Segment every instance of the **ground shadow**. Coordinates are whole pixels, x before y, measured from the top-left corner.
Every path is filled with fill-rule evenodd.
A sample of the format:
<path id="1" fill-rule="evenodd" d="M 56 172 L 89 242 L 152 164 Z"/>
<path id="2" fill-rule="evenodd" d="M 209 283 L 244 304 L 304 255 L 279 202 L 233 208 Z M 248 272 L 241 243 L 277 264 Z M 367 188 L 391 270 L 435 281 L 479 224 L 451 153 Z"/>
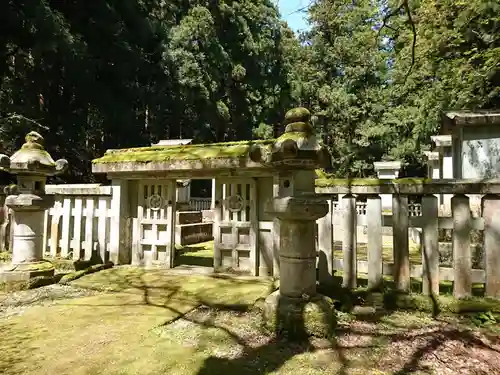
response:
<path id="1" fill-rule="evenodd" d="M 194 256 L 186 254 L 185 255 L 181 254 L 176 254 L 174 261 L 174 267 L 185 265 L 191 266 L 208 267 L 213 268 L 214 264 L 213 259 L 213 257 L 206 257 Z"/>
<path id="2" fill-rule="evenodd" d="M 218 324 L 212 319 L 200 319 L 193 315 L 176 310 L 169 301 L 182 297 L 178 285 L 152 285 L 145 276 L 149 271 L 138 269 L 130 276 L 116 272 L 102 273 L 110 278 L 102 283 L 111 285 L 114 290 L 126 291 L 132 289 L 141 294 L 141 304 L 158 307 L 175 312 L 179 319 L 183 319 L 203 328 L 216 328 L 227 334 L 242 350 L 238 356 L 229 358 L 215 355 L 206 358 L 197 373 L 199 375 L 229 374 L 262 374 L 277 371 L 296 355 L 317 351 L 318 347 L 307 338 L 296 341 L 292 341 L 276 332 L 270 335 L 265 343 L 257 346 L 249 344 L 246 340 L 230 328 Z M 329 348 L 336 353 L 339 366 L 338 374 L 348 374 L 351 368 L 349 354 L 356 346 L 347 346 L 338 338 L 355 334 L 370 336 L 373 341 L 381 337 L 388 343 L 407 342 L 411 340 L 420 340 L 408 359 L 401 359 L 399 363 L 393 364 L 394 374 L 410 374 L 419 369 L 423 370 L 422 360 L 430 353 L 434 353 L 450 342 L 459 340 L 469 346 L 484 347 L 494 351 L 498 351 L 483 342 L 470 332 L 450 325 L 444 325 L 445 329 L 422 333 L 409 331 L 404 333 L 394 331 L 387 333 L 358 331 L 358 328 L 348 325 L 343 325 L 336 328 L 334 334 L 328 338 Z M 371 289 L 351 291 L 341 287 L 340 279 L 337 286 L 319 287 L 320 292 L 331 295 L 335 300 L 335 306 L 339 312 L 344 311 L 353 313 L 357 321 L 378 322 L 400 309 L 400 294 L 390 290 L 383 284 Z M 204 297 L 203 293 L 196 295 L 198 308 L 204 306 L 219 311 L 228 311 L 240 314 L 256 310 L 256 306 L 249 304 L 233 304 L 219 303 Z M 204 276 L 229 280 L 237 287 L 246 282 L 233 275 L 215 275 Z M 374 308 L 364 313 L 356 312 L 354 307 L 371 304 Z M 304 330 L 303 322 L 298 321 L 298 330 Z M 364 344 L 364 350 L 370 350 L 370 344 Z M 158 294 L 162 295 L 160 299 L 156 298 Z M 164 325 L 173 323 L 169 320 Z"/>

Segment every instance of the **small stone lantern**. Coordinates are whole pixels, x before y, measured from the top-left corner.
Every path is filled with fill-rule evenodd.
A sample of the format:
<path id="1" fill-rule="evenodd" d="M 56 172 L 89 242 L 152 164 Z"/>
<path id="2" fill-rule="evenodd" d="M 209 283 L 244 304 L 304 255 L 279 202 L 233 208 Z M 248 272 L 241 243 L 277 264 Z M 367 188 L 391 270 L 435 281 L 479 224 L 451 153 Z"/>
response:
<path id="1" fill-rule="evenodd" d="M 329 336 L 334 325 L 333 302 L 328 298 L 317 293 L 316 288 L 316 257 L 315 234 L 316 220 L 326 215 L 329 209 L 327 201 L 315 193 L 315 169 L 321 167 L 325 168 L 330 166 L 331 158 L 329 151 L 315 137 L 310 121 L 310 112 L 304 108 L 296 108 L 289 111 L 285 116 L 286 131 L 276 140 L 269 151 L 257 144 L 249 150 L 249 156 L 252 160 L 277 169 L 278 176 L 275 197 L 266 202 L 265 211 L 277 218 L 278 224 L 275 229 L 279 244 L 279 257 L 280 289 L 267 297 L 265 305 L 265 318 L 269 328 L 274 329 L 277 334 L 292 338 L 302 338 L 306 336 Z"/>
<path id="2" fill-rule="evenodd" d="M 48 276 L 53 275 L 54 269 L 51 263 L 43 260 L 43 249 L 44 211 L 54 205 L 54 197 L 45 193 L 45 186 L 47 177 L 63 173 L 68 168 L 68 162 L 64 159 L 54 161 L 44 148 L 43 138 L 39 133 L 32 131 L 26 135 L 24 145 L 9 158 L 4 155 L 0 156 L 0 167 L 17 176 L 17 184 L 11 187 L 6 188 L 7 197 L 4 204 L 13 211 L 12 265 L 4 269 L 1 278 L 5 280 L 25 280 L 35 276 Z"/>

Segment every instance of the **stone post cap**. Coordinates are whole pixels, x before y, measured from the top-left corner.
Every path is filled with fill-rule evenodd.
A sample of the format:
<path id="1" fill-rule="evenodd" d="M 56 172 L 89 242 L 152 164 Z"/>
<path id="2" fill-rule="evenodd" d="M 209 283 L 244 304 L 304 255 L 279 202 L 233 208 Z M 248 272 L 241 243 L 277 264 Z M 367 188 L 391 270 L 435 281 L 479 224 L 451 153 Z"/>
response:
<path id="1" fill-rule="evenodd" d="M 8 170 L 13 174 L 29 174 L 47 176 L 51 176 L 63 173 L 67 170 L 68 166 L 67 160 L 61 159 L 54 161 L 48 152 L 44 149 L 44 139 L 40 134 L 34 131 L 30 131 L 25 138 L 25 142 L 22 147 L 11 156 Z M 0 157 L 0 166 L 3 163 L 1 155 Z"/>
<path id="2" fill-rule="evenodd" d="M 435 136 L 431 136 L 431 141 L 434 142 L 437 147 L 451 147 L 452 145 L 452 136 L 450 135 L 437 135 Z"/>
<path id="3" fill-rule="evenodd" d="M 401 169 L 402 165 L 401 161 L 380 161 L 378 162 L 374 162 L 374 168 L 376 171 L 389 170 L 397 170 L 399 171 Z"/>
<path id="4" fill-rule="evenodd" d="M 314 130 L 311 124 L 311 114 L 308 109 L 301 107 L 289 110 L 285 115 L 284 122 L 286 126 L 284 134 L 277 138 L 268 150 L 265 150 L 262 145 L 253 145 L 249 151 L 249 156 L 252 161 L 280 168 L 305 169 L 327 168 L 331 166 L 331 156 L 327 148 L 322 144 L 318 140 L 314 134 Z"/>

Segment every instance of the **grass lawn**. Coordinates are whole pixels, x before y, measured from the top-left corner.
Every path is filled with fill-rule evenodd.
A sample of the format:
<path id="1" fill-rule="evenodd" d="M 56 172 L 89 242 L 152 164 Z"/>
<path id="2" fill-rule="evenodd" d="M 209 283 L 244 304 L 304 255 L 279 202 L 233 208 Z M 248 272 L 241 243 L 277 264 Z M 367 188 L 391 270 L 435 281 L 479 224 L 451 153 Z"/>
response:
<path id="1" fill-rule="evenodd" d="M 272 288 L 272 281 L 247 278 L 220 278 L 204 276 L 174 276 L 160 270 L 144 271 L 137 268 L 126 267 L 107 270 L 81 278 L 71 284 L 78 287 L 104 290 L 108 292 L 92 296 L 68 300 L 57 301 L 50 305 L 27 308 L 21 315 L 0 319 L 0 374 L 151 374 L 176 373 L 167 371 L 167 367 L 183 364 L 178 373 L 190 373 L 187 369 L 196 369 L 204 359 L 199 356 L 190 357 L 184 347 L 172 345 L 154 331 L 200 305 L 237 307 L 249 305 L 268 294 Z"/>
<path id="2" fill-rule="evenodd" d="M 250 277 L 173 275 L 164 270 L 144 270 L 132 267 L 120 267 L 85 276 L 70 283 L 75 288 L 101 291 L 94 295 L 57 301 L 38 306 L 27 307 L 17 315 L 0 318 L 0 374 L 21 374 L 129 375 L 136 374 L 200 375 L 247 374 L 400 374 L 452 374 L 479 369 L 485 371 L 476 373 L 500 373 L 500 350 L 498 337 L 492 329 L 472 329 L 455 318 L 445 317 L 434 319 L 422 312 L 383 312 L 361 308 L 355 311 L 338 313 L 337 336 L 331 339 L 314 339 L 302 344 L 276 341 L 261 331 L 261 315 L 253 304 L 274 289 L 271 280 L 259 280 Z"/>
<path id="3" fill-rule="evenodd" d="M 180 264 L 201 265 L 209 267 L 213 267 L 213 241 L 209 241 L 207 242 L 184 246 L 179 246 L 176 250 L 176 263 Z M 410 247 L 410 261 L 415 264 L 422 264 L 422 258 L 419 246 L 412 244 Z M 382 256 L 384 262 L 393 262 L 392 243 L 386 242 L 383 246 Z M 357 247 L 357 260 L 367 260 L 367 244 L 359 243 Z M 341 260 L 343 257 L 341 242 L 334 242 L 334 257 Z"/>
<path id="4" fill-rule="evenodd" d="M 192 245 L 182 246 L 178 246 L 176 250 L 175 265 L 189 265 L 196 266 L 213 267 L 213 241 L 208 241 L 206 242 Z"/>
<path id="5" fill-rule="evenodd" d="M 203 243 L 179 247 L 177 249 L 175 263 L 177 265 L 189 265 L 196 266 L 213 267 L 213 241 L 209 241 Z M 410 262 L 413 264 L 422 264 L 422 259 L 420 247 L 412 243 L 409 249 Z M 383 245 L 382 257 L 385 263 L 393 263 L 393 258 L 392 241 L 386 241 Z M 358 243 L 357 250 L 357 259 L 367 261 L 367 244 L 363 243 Z M 451 294 L 453 291 L 453 282 L 449 281 L 440 281 L 440 294 Z M 411 287 L 412 291 L 417 293 L 422 291 L 422 279 L 416 278 L 411 278 Z M 473 296 L 484 296 L 484 284 L 473 284 L 472 289 Z M 334 244 L 334 257 L 337 259 L 343 259 L 342 245 L 340 241 Z M 358 273 L 358 285 L 362 286 L 366 285 L 368 276 L 367 274 Z M 391 283 L 393 279 L 391 276 L 383 276 L 386 282 Z M 342 271 L 336 271 L 336 276 L 341 277 L 343 273 Z"/>

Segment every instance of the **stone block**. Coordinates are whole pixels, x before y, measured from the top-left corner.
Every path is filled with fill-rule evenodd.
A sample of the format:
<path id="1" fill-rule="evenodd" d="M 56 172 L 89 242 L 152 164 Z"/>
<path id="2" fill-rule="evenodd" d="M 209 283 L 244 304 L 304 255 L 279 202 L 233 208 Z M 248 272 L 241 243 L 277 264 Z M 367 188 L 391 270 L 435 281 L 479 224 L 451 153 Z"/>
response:
<path id="1" fill-rule="evenodd" d="M 189 211 L 191 208 L 190 202 L 177 202 L 176 205 L 176 210 L 179 211 Z"/>
<path id="2" fill-rule="evenodd" d="M 215 214 L 214 210 L 203 210 L 202 213 L 202 221 L 205 222 L 213 222 L 214 220 Z"/>
<path id="3" fill-rule="evenodd" d="M 51 262 L 41 261 L 37 262 L 23 264 L 13 265 L 8 265 L 4 266 L 0 272 L 0 282 L 14 282 L 27 281 L 34 278 L 41 277 L 50 277 L 54 275 L 54 267 Z"/>
<path id="4" fill-rule="evenodd" d="M 187 245 L 194 244 L 202 242 L 209 241 L 213 239 L 213 223 L 193 223 L 191 224 L 187 224 L 177 225 L 175 229 L 175 243 L 182 246 Z"/>
<path id="5" fill-rule="evenodd" d="M 202 212 L 200 211 L 177 211 L 176 214 L 176 224 L 179 225 L 197 223 L 201 223 L 202 221 Z"/>

